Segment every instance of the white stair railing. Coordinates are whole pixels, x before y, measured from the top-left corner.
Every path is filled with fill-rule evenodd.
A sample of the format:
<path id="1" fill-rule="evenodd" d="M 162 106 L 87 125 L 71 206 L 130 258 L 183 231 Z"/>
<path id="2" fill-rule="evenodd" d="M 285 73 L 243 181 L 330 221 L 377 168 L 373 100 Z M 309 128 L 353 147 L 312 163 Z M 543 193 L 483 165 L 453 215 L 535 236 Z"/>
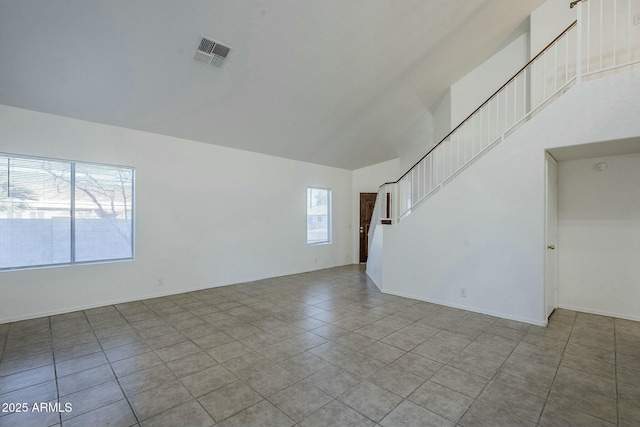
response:
<path id="1" fill-rule="evenodd" d="M 640 62 L 640 52 L 639 48 L 640 34 L 640 0 L 583 0 L 576 3 L 577 7 L 578 22 L 581 27 L 580 50 L 580 68 L 579 75 L 581 79 L 588 78 L 595 76 L 600 77 L 627 70 Z"/>
<path id="2" fill-rule="evenodd" d="M 407 172 L 398 181 L 380 185 L 376 202 L 379 222 L 383 224 L 394 224 L 408 215 L 423 201 L 435 193 L 512 132 L 558 96 L 584 79 L 591 79 L 638 68 L 640 64 L 640 25 L 633 25 L 634 15 L 640 13 L 640 0 L 580 0 L 570 5 L 577 6 L 577 21 L 573 23 L 487 100 L 437 144 Z M 371 235 L 377 223 L 372 222 Z"/>

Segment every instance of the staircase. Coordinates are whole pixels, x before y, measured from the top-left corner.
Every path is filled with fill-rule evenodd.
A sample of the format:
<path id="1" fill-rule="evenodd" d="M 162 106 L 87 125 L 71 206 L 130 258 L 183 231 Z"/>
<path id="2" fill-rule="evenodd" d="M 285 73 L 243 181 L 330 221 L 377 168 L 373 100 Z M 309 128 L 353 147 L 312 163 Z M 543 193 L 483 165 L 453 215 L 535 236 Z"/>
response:
<path id="1" fill-rule="evenodd" d="M 507 82 L 397 180 L 380 186 L 369 234 L 370 249 L 367 273 L 383 292 L 540 325 L 547 324 L 544 313 L 545 229 L 545 149 L 639 136 L 640 92 L 640 26 L 633 26 L 634 14 L 640 13 L 640 4 L 635 0 L 583 0 L 576 3 L 577 19 Z"/>
<path id="2" fill-rule="evenodd" d="M 640 62 L 640 44 L 638 40 L 638 31 L 634 31 L 632 0 L 580 0 L 571 3 L 571 7 L 577 7 L 577 19 L 447 135 L 430 149 L 417 163 L 396 181 L 383 184 L 379 187 L 378 195 L 369 233 L 369 241 L 372 242 L 377 224 L 393 225 L 397 223 L 410 214 L 423 202 L 444 187 L 467 168 L 558 97 L 582 82 L 634 69 Z"/>

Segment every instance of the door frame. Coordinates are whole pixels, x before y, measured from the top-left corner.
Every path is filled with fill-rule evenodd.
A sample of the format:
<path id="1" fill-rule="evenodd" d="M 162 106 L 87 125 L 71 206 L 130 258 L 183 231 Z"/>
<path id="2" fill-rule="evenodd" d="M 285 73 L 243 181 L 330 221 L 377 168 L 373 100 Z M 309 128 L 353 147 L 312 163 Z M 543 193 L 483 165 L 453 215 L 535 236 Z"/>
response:
<path id="1" fill-rule="evenodd" d="M 544 310 L 544 317 L 546 320 L 559 305 L 558 242 L 558 162 L 549 152 L 545 152 L 545 164 L 544 213 L 544 249 Z M 550 269 L 553 268 L 550 264 L 550 256 L 555 258 L 555 278 L 550 281 Z M 555 226 L 555 236 L 549 236 L 552 225 Z M 555 177 L 555 182 L 552 182 L 551 175 L 554 171 Z M 550 197 L 555 197 L 555 203 L 551 204 Z M 550 211 L 555 204 L 555 212 Z M 554 249 L 549 248 L 553 245 Z M 555 221 L 554 225 L 550 223 Z"/>
<path id="2" fill-rule="evenodd" d="M 369 228 L 371 221 L 371 216 L 363 222 L 363 215 L 362 211 L 363 203 L 369 198 L 373 198 L 373 205 L 375 208 L 377 193 L 361 192 L 359 195 L 359 212 L 358 216 L 359 220 L 359 230 L 358 237 L 359 235 L 358 246 L 359 250 L 358 257 L 360 263 L 365 262 L 368 257 L 368 234 Z M 364 250 L 365 254 L 363 254 L 363 242 L 364 244 Z M 373 212 L 373 207 L 371 210 L 371 215 Z"/>

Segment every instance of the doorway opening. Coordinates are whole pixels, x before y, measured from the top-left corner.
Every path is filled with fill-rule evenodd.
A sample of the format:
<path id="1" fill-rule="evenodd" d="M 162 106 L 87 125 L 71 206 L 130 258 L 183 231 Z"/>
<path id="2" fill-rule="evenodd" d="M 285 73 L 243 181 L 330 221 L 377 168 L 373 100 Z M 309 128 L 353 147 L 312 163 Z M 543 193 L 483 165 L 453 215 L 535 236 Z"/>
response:
<path id="1" fill-rule="evenodd" d="M 545 188 L 545 243 L 546 247 L 545 258 L 545 318 L 549 318 L 552 313 L 558 306 L 558 296 L 559 292 L 558 287 L 558 254 L 557 250 L 558 242 L 558 164 L 555 158 L 551 154 L 547 152 L 545 156 L 546 183 Z"/>
<path id="2" fill-rule="evenodd" d="M 640 288 L 637 281 L 640 276 L 640 265 L 636 260 L 640 258 L 640 160 L 640 137 L 555 148 L 548 151 L 557 161 L 557 206 L 556 210 L 557 236 L 556 307 L 600 315 L 636 320 L 640 320 Z M 547 282 L 544 291 L 550 291 L 549 277 L 551 261 L 547 258 Z M 551 173 L 547 171 L 547 183 L 551 180 Z M 546 233 L 551 233 L 548 220 Z M 544 296 L 548 304 L 548 292 Z"/>
<path id="3" fill-rule="evenodd" d="M 371 219 L 375 204 L 377 193 L 360 193 L 360 212 L 359 235 L 359 262 L 363 263 L 367 261 L 368 257 L 368 236 Z"/>

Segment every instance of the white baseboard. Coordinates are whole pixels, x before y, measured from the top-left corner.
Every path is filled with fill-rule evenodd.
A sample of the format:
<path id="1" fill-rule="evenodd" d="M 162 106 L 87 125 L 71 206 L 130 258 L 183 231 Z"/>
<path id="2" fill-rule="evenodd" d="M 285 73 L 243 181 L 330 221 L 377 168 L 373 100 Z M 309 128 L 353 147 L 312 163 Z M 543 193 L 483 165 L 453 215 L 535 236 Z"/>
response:
<path id="1" fill-rule="evenodd" d="M 8 323 L 67 313 L 112 305 L 168 296 L 184 293 L 225 286 L 269 279 L 277 277 L 283 277 L 300 274 L 309 273 L 315 271 L 352 265 L 351 263 L 347 263 L 330 267 L 325 267 L 314 270 L 305 270 L 293 272 L 288 274 L 249 280 L 247 282 L 229 283 L 209 284 L 187 288 L 178 289 L 174 289 L 170 291 L 139 295 L 134 297 L 104 301 L 94 304 L 82 305 L 57 309 L 35 313 L 31 313 L 23 316 L 0 318 L 0 324 Z"/>
<path id="2" fill-rule="evenodd" d="M 557 307 L 559 308 L 566 309 L 580 312 L 611 317 L 629 320 L 636 321 L 640 321 L 640 316 L 627 315 L 623 314 L 610 312 L 601 310 L 596 310 L 588 308 L 574 306 L 561 304 Z"/>
<path id="3" fill-rule="evenodd" d="M 522 317 L 514 316 L 508 314 L 495 312 L 457 304 L 451 304 L 453 303 L 433 299 L 429 299 L 405 293 L 399 292 L 381 291 L 384 293 L 397 296 L 414 299 L 422 301 L 441 305 L 465 310 L 488 315 L 530 324 L 538 326 L 547 326 L 547 320 L 542 321 L 530 319 Z"/>
<path id="4" fill-rule="evenodd" d="M 130 298 L 110 300 L 110 301 L 101 302 L 97 304 L 83 305 L 35 313 L 32 313 L 28 315 L 9 318 L 0 318 L 0 324 L 15 322 L 49 316 L 74 312 L 76 311 L 85 310 L 101 307 L 143 300 L 157 298 L 189 292 L 218 287 L 227 285 L 222 284 L 220 285 L 215 285 L 183 289 L 160 293 L 147 294 Z"/>

